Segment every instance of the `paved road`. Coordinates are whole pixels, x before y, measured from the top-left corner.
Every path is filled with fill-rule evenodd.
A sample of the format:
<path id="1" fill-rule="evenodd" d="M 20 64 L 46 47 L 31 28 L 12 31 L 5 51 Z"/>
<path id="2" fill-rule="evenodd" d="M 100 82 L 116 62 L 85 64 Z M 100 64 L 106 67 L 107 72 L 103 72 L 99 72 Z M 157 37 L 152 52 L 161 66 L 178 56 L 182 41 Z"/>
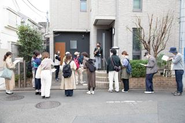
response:
<path id="1" fill-rule="evenodd" d="M 0 123 L 185 123 L 185 95 L 178 97 L 172 96 L 170 91 L 158 91 L 154 94 L 145 94 L 140 90 L 134 90 L 127 93 L 109 93 L 105 90 L 100 90 L 96 91 L 95 95 L 87 95 L 85 90 L 79 90 L 75 91 L 73 97 L 65 97 L 63 91 L 57 90 L 52 90 L 50 99 L 43 99 L 39 96 L 35 96 L 34 92 L 28 91 L 17 91 L 14 97 L 8 96 L 2 91 L 0 93 Z M 53 104 L 51 101 L 58 101 L 61 105 L 57 107 L 49 109 L 39 109 L 35 107 L 39 102 L 44 102 L 43 108 L 47 108 Z M 16 98 L 23 96 L 25 97 L 20 100 L 10 101 Z"/>

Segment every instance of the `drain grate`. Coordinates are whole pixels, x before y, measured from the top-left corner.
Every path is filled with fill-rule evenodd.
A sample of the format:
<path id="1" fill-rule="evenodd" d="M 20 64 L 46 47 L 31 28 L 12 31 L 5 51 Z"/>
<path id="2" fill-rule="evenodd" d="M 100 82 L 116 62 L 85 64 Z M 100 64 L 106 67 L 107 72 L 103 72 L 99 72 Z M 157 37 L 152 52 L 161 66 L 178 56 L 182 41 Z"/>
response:
<path id="1" fill-rule="evenodd" d="M 48 101 L 46 102 L 41 102 L 37 104 L 36 105 L 35 107 L 39 109 L 48 109 L 55 108 L 61 105 L 61 103 L 56 101 Z"/>
<path id="2" fill-rule="evenodd" d="M 20 100 L 24 98 L 24 96 L 14 94 L 9 96 L 8 96 L 5 98 L 3 99 L 6 101 L 11 101 Z"/>

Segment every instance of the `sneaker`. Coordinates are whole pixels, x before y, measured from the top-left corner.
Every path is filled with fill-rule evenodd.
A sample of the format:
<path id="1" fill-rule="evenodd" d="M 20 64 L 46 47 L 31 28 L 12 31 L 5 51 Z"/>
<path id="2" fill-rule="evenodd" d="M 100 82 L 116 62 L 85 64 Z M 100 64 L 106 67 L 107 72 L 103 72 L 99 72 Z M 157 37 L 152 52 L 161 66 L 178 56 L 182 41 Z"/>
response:
<path id="1" fill-rule="evenodd" d="M 153 92 L 149 91 L 146 91 L 143 93 L 147 94 L 151 94 Z"/>
<path id="2" fill-rule="evenodd" d="M 124 93 L 128 93 L 128 91 L 124 91 L 124 89 L 122 89 L 123 94 Z"/>
<path id="3" fill-rule="evenodd" d="M 113 91 L 112 90 L 108 90 L 108 92 L 112 93 Z"/>
<path id="4" fill-rule="evenodd" d="M 155 91 L 151 91 L 152 95 L 154 92 Z"/>
<path id="5" fill-rule="evenodd" d="M 94 95 L 96 93 L 93 91 L 90 93 Z"/>
<path id="6" fill-rule="evenodd" d="M 177 92 L 172 95 L 176 96 L 181 96 L 183 94 L 181 93 Z"/>
<path id="7" fill-rule="evenodd" d="M 119 93 L 119 91 L 114 91 L 117 93 Z"/>
<path id="8" fill-rule="evenodd" d="M 92 93 L 89 91 L 86 93 L 90 95 Z"/>

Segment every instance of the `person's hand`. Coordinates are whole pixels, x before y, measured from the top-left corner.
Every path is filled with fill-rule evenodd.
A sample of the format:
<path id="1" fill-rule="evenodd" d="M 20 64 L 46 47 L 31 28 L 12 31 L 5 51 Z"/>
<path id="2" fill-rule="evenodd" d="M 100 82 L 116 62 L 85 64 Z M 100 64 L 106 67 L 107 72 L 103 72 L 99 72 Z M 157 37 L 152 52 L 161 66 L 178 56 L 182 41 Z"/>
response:
<path id="1" fill-rule="evenodd" d="M 169 57 L 168 61 L 171 61 L 173 58 L 174 57 Z"/>

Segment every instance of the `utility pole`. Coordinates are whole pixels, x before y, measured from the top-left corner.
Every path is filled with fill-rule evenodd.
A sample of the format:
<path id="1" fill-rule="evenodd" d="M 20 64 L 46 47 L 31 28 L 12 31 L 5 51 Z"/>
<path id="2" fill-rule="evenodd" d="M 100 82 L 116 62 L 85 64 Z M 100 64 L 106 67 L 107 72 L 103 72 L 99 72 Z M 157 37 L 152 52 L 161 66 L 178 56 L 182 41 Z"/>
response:
<path id="1" fill-rule="evenodd" d="M 179 31 L 179 51 L 183 56 L 183 62 L 185 67 L 185 0 L 180 0 L 180 15 L 179 20 L 180 18 Z M 185 85 L 185 73 L 183 79 L 183 84 Z M 183 87 L 185 88 L 185 86 Z"/>

